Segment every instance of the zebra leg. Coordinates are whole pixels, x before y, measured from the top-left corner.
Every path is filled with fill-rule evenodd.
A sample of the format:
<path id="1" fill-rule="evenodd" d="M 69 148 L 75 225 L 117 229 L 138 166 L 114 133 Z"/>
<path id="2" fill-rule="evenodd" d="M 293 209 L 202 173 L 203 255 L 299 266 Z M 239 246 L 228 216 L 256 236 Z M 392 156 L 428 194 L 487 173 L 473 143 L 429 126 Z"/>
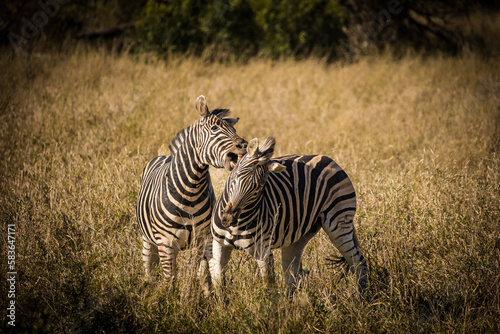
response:
<path id="1" fill-rule="evenodd" d="M 359 250 L 359 245 L 357 240 L 353 223 L 353 215 L 346 215 L 339 217 L 333 221 L 326 219 L 323 225 L 324 230 L 328 235 L 332 243 L 342 254 L 349 265 L 350 271 L 356 274 L 359 292 L 363 293 L 365 291 L 367 284 L 367 262 Z"/>
<path id="2" fill-rule="evenodd" d="M 295 247 L 295 244 L 281 249 L 282 255 L 282 267 L 284 272 L 285 278 L 285 283 L 287 287 L 287 296 L 291 297 L 298 286 L 298 284 L 303 274 L 301 257 L 303 249 L 300 249 L 300 247 Z"/>
<path id="3" fill-rule="evenodd" d="M 223 245 L 218 242 L 214 239 L 212 243 L 212 253 L 213 257 L 209 261 L 209 267 L 213 284 L 217 291 L 224 283 L 225 268 L 230 258 L 232 250 L 232 247 Z"/>
<path id="4" fill-rule="evenodd" d="M 167 282 L 172 282 L 175 277 L 176 271 L 176 258 L 179 250 L 178 247 L 172 246 L 168 246 L 164 244 L 158 244 L 158 251 L 162 268 L 163 274 Z"/>
<path id="5" fill-rule="evenodd" d="M 287 247 L 281 248 L 282 256 L 282 266 L 285 276 L 285 282 L 287 286 L 287 295 L 292 296 L 293 292 L 298 288 L 299 282 L 303 275 L 302 261 L 301 258 L 305 247 L 312 237 L 317 234 L 317 229 L 313 229 L 300 238 L 297 242 Z"/>
<path id="6" fill-rule="evenodd" d="M 208 234 L 203 243 L 202 246 L 198 248 L 198 255 L 200 259 L 200 263 L 198 271 L 198 279 L 199 279 L 205 296 L 208 297 L 210 294 L 211 278 L 210 280 L 209 263 L 210 259 L 213 257 L 212 252 L 212 238 L 211 234 Z"/>
<path id="7" fill-rule="evenodd" d="M 275 283 L 274 260 L 273 254 L 272 253 L 270 249 L 263 257 L 257 258 L 258 268 L 259 266 L 260 272 L 260 273 L 266 285 L 269 286 Z"/>
<path id="8" fill-rule="evenodd" d="M 142 249 L 142 256 L 145 273 L 146 277 L 148 278 L 152 277 L 155 269 L 158 266 L 159 262 L 158 247 L 154 244 L 149 241 L 145 236 L 143 236 Z"/>

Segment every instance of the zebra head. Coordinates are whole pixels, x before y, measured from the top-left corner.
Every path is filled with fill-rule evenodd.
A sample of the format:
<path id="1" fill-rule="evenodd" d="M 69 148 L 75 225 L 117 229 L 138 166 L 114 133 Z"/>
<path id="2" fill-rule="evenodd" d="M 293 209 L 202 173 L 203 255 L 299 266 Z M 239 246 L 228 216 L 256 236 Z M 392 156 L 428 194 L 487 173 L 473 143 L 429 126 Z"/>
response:
<path id="1" fill-rule="evenodd" d="M 224 227 L 228 227 L 232 223 L 236 222 L 242 212 L 254 208 L 252 204 L 258 201 L 266 182 L 270 172 L 278 173 L 287 170 L 285 166 L 271 159 L 274 152 L 275 141 L 274 137 L 270 137 L 260 145 L 257 138 L 252 139 L 247 146 L 247 153 L 238 163 L 232 171 L 226 184 L 223 196 L 227 199 L 227 203 L 221 214 L 221 222 Z"/>
<path id="2" fill-rule="evenodd" d="M 247 142 L 238 136 L 234 127 L 239 118 L 227 118 L 229 111 L 228 109 L 216 109 L 209 112 L 205 97 L 202 95 L 196 99 L 196 108 L 202 117 L 199 121 L 198 144 L 197 143 L 200 162 L 219 168 L 224 168 L 231 171 L 237 163 L 239 157 L 246 153 Z"/>

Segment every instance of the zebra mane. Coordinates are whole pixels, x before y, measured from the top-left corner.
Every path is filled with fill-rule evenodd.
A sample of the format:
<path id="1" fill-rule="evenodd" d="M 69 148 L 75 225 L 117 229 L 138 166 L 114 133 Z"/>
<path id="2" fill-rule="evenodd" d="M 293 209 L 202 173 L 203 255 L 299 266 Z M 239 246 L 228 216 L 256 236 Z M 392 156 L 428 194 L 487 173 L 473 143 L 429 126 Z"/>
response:
<path id="1" fill-rule="evenodd" d="M 174 138 L 173 138 L 169 147 L 170 154 L 173 155 L 176 153 L 178 149 L 184 141 L 194 124 L 192 124 L 186 128 L 179 131 Z M 230 114 L 230 109 L 225 109 L 219 108 L 211 111 L 210 113 L 222 119 Z"/>
<path id="2" fill-rule="evenodd" d="M 186 128 L 185 128 L 178 132 L 171 142 L 169 146 L 170 155 L 174 155 L 177 151 L 178 149 L 184 141 L 191 129 L 193 125 L 191 125 Z"/>
<path id="3" fill-rule="evenodd" d="M 211 114 L 215 115 L 222 119 L 226 117 L 230 114 L 230 110 L 229 109 L 225 109 L 219 108 L 211 111 Z"/>

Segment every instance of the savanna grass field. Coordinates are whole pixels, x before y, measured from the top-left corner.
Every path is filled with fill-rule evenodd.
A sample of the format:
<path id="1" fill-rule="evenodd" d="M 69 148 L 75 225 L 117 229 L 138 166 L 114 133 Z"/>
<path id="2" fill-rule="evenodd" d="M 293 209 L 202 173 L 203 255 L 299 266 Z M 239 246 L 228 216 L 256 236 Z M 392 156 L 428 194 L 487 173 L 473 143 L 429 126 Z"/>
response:
<path id="1" fill-rule="evenodd" d="M 203 333 L 492 333 L 500 330 L 500 60 L 467 53 L 458 56 L 409 54 L 397 58 L 388 53 L 366 57 L 355 63 L 327 63 L 317 59 L 275 61 L 256 58 L 244 63 L 213 63 L 194 57 L 172 57 L 162 61 L 151 55 L 133 56 L 79 46 L 73 53 L 33 54 L 30 59 L 5 53 L 0 56 L 0 168 L 1 268 L 4 279 L 0 280 L 2 327 L 9 330 L 7 264 L 8 226 L 15 228 L 15 330 L 27 332 L 80 333 L 130 332 Z M 159 276 L 152 280 L 144 279 L 141 255 L 141 236 L 134 214 L 142 167 L 159 153 L 168 154 L 168 145 L 178 131 L 196 121 L 195 99 L 203 93 L 210 108 L 228 108 L 240 120 L 235 127 L 243 139 L 276 137 L 276 156 L 295 153 L 328 155 L 347 171 L 357 191 L 358 209 L 354 222 L 362 250 L 369 263 L 368 291 L 362 297 L 357 293 L 354 277 L 328 260 L 340 255 L 322 231 L 309 243 L 302 258 L 308 274 L 301 289 L 291 301 L 286 296 L 279 252 L 275 252 L 276 287 L 265 288 L 253 259 L 235 250 L 228 266 L 225 298 L 205 297 L 196 278 L 195 250 L 180 252 L 178 281 L 171 287 Z M 210 168 L 216 195 L 221 192 L 229 172 Z"/>

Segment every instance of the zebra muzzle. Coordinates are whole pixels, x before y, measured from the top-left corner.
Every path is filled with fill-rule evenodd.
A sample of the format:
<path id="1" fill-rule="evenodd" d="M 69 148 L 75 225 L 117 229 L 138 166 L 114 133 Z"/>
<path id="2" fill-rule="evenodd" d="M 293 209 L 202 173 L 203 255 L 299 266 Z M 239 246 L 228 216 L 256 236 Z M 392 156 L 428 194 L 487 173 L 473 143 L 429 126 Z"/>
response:
<path id="1" fill-rule="evenodd" d="M 233 206 L 232 202 L 228 202 L 228 203 L 221 213 L 221 223 L 223 227 L 228 227 L 234 222 L 237 220 L 241 212 L 241 209 L 237 209 L 233 211 Z"/>
<path id="2" fill-rule="evenodd" d="M 246 154 L 247 143 L 244 139 L 240 138 L 237 138 L 233 140 L 233 145 L 230 149 L 226 154 L 224 166 L 228 171 L 230 171 L 235 168 L 236 164 L 237 164 L 238 160 L 242 158 L 244 154 Z"/>

